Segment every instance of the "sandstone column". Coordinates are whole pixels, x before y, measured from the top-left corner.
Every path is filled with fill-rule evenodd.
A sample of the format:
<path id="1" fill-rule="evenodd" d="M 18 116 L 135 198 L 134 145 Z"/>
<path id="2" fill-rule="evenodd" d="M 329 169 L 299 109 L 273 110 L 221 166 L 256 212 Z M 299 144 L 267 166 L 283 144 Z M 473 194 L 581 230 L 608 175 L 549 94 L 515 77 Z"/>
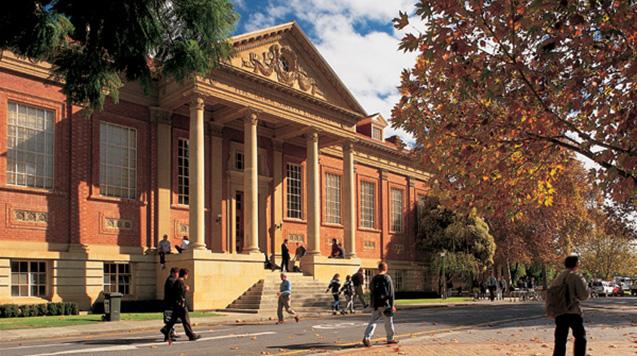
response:
<path id="1" fill-rule="evenodd" d="M 259 222 L 258 211 L 258 161 L 257 138 L 257 132 L 258 116 L 256 112 L 250 111 L 244 119 L 244 150 L 245 160 L 243 181 L 244 189 L 244 251 L 248 253 L 259 253 L 258 240 L 258 227 Z"/>
<path id="2" fill-rule="evenodd" d="M 205 200 L 204 161 L 204 110 L 205 104 L 203 98 L 199 97 L 194 97 L 190 104 L 189 156 L 189 235 L 190 245 L 192 249 L 205 249 L 205 227 L 204 204 Z"/>
<path id="3" fill-rule="evenodd" d="M 283 153 L 282 155 L 283 144 L 279 141 L 273 141 L 273 202 L 273 219 L 272 223 L 274 231 L 273 232 L 274 239 L 273 244 L 272 253 L 275 254 L 277 249 L 283 241 L 282 236 L 283 208 Z"/>
<path id="4" fill-rule="evenodd" d="M 212 243 L 210 249 L 216 252 L 223 252 L 222 221 L 222 187 L 223 175 L 222 152 L 223 142 L 222 131 L 222 127 L 218 125 L 210 124 L 211 142 L 210 157 L 211 173 L 210 182 L 211 200 L 210 204 L 211 214 Z"/>
<path id="5" fill-rule="evenodd" d="M 160 242 L 164 235 L 168 235 L 170 240 L 173 236 L 171 232 L 171 225 L 170 212 L 172 187 L 171 186 L 171 159 L 157 159 L 157 202 L 157 237 Z M 172 157 L 172 148 L 171 113 L 158 107 L 150 107 L 151 119 L 157 126 L 157 147 L 156 151 L 158 157 Z"/>
<path id="6" fill-rule="evenodd" d="M 309 255 L 320 255 L 320 197 L 319 168 L 318 157 L 319 159 L 318 134 L 316 131 L 311 131 L 306 135 L 307 141 L 306 176 L 307 182 L 307 228 L 308 242 L 309 246 L 308 251 Z"/>
<path id="7" fill-rule="evenodd" d="M 348 141 L 343 144 L 343 176 L 344 180 L 343 195 L 343 207 L 344 211 L 343 215 L 344 219 L 344 238 L 345 252 L 347 257 L 352 258 L 356 257 L 356 213 L 355 208 L 356 204 L 355 197 L 355 181 L 354 162 L 353 143 Z"/>

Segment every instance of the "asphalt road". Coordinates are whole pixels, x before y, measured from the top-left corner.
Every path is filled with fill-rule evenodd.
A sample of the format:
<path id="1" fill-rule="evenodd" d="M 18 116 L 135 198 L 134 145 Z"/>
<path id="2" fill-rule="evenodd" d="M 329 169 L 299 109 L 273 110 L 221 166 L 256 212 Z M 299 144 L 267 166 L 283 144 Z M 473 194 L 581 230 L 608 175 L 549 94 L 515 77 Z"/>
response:
<path id="1" fill-rule="evenodd" d="M 203 337 L 195 342 L 190 342 L 183 336 L 171 346 L 163 342 L 163 337 L 157 332 L 124 333 L 120 335 L 114 335 L 0 344 L 0 354 L 4 356 L 25 355 L 35 356 L 60 355 L 209 355 L 266 355 L 270 354 L 289 355 L 305 355 L 360 347 L 360 341 L 368 318 L 368 314 L 357 314 L 350 316 L 331 316 L 318 319 L 303 319 L 297 324 L 292 319 L 281 325 L 271 323 L 262 323 L 209 326 L 195 326 L 195 331 Z M 493 305 L 478 304 L 469 306 L 434 308 L 398 311 L 396 318 L 396 330 L 399 340 L 448 331 L 460 331 L 481 328 L 499 328 L 517 321 L 531 324 L 535 321 L 545 323 L 542 304 L 507 304 Z M 596 308 L 610 307 L 615 303 L 633 303 L 637 299 L 619 298 L 610 298 L 595 300 L 592 305 Z M 376 343 L 383 343 L 385 334 L 383 326 L 379 324 L 376 333 Z M 177 331 L 184 335 L 180 326 Z"/>

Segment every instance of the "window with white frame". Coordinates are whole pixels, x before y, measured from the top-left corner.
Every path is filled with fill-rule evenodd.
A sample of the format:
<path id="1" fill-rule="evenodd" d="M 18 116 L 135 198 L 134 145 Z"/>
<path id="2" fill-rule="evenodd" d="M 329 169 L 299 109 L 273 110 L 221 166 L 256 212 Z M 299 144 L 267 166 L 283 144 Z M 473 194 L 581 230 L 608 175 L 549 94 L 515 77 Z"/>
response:
<path id="1" fill-rule="evenodd" d="M 11 261 L 11 296 L 28 297 L 42 297 L 46 296 L 46 281 L 47 273 L 46 262 L 40 261 Z"/>
<path id="2" fill-rule="evenodd" d="M 301 219 L 302 217 L 302 198 L 301 194 L 302 188 L 302 180 L 301 165 L 288 163 L 287 166 L 287 213 L 287 217 Z"/>
<path id="3" fill-rule="evenodd" d="M 399 189 L 392 188 L 390 191 L 391 201 L 391 206 L 390 210 L 391 218 L 391 222 L 390 226 L 392 232 L 396 232 L 400 233 L 403 232 L 404 225 L 403 220 L 403 190 Z"/>
<path id="4" fill-rule="evenodd" d="M 103 282 L 104 292 L 118 292 L 127 295 L 131 293 L 131 277 L 130 264 L 126 263 L 104 263 Z"/>
<path id="5" fill-rule="evenodd" d="M 7 133 L 7 183 L 20 186 L 49 189 L 53 187 L 54 135 L 54 111 L 46 110 L 31 106 L 13 102 L 9 102 Z"/>
<path id="6" fill-rule="evenodd" d="M 381 128 L 374 126 L 372 126 L 372 138 L 378 140 L 382 141 L 383 139 L 383 131 Z"/>
<path id="7" fill-rule="evenodd" d="M 178 185 L 177 183 L 178 195 L 178 204 L 183 205 L 189 205 L 189 140 L 182 138 L 178 138 L 177 159 L 177 166 L 178 170 L 177 175 Z"/>
<path id="8" fill-rule="evenodd" d="M 405 272 L 404 270 L 395 270 L 390 272 L 390 274 L 393 280 L 395 289 L 396 291 L 400 291 L 404 290 Z"/>
<path id="9" fill-rule="evenodd" d="M 360 226 L 364 228 L 375 228 L 375 184 L 371 182 L 361 181 L 360 186 Z"/>
<path id="10" fill-rule="evenodd" d="M 328 173 L 325 175 L 326 181 L 326 197 L 325 201 L 326 207 L 326 222 L 333 224 L 341 224 L 341 176 L 334 174 Z"/>
<path id="11" fill-rule="evenodd" d="M 137 177 L 136 173 L 137 161 L 137 138 L 135 129 L 105 122 L 101 122 L 100 127 L 100 195 L 132 199 L 136 198 L 136 181 Z"/>

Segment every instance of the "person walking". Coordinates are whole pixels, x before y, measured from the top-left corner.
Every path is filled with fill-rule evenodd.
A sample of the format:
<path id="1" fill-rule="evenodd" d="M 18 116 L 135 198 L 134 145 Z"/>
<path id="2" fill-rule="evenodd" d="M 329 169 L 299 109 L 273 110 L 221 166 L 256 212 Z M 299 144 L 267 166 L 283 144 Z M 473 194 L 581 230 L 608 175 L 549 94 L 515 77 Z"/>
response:
<path id="1" fill-rule="evenodd" d="M 173 311 L 173 307 L 175 303 L 176 297 L 175 299 L 174 285 L 177 280 L 179 276 L 179 268 L 173 266 L 170 271 L 169 275 L 165 282 L 164 287 L 164 323 L 167 324 L 172 316 Z M 173 326 L 169 331 L 170 337 L 171 339 L 175 339 L 177 336 Z"/>
<path id="2" fill-rule="evenodd" d="M 166 324 L 160 331 L 165 335 L 164 341 L 168 341 L 170 345 L 175 340 L 170 336 L 170 331 L 174 326 L 179 318 L 181 319 L 185 332 L 191 342 L 198 340 L 201 336 L 194 333 L 190 323 L 188 309 L 186 303 L 186 298 L 189 287 L 185 282 L 189 276 L 189 271 L 183 268 L 179 270 L 179 277 L 175 282 L 172 289 L 174 299 L 172 313 L 170 320 Z"/>
<path id="3" fill-rule="evenodd" d="M 363 344 L 369 348 L 371 345 L 371 337 L 373 336 L 377 323 L 382 316 L 384 318 L 384 322 L 387 340 L 387 344 L 396 344 L 399 342 L 394 339 L 395 330 L 394 328 L 393 317 L 396 310 L 394 303 L 394 286 L 391 277 L 387 274 L 388 270 L 388 266 L 386 262 L 380 262 L 378 266 L 378 274 L 374 276 L 370 284 L 372 314 L 368 325 L 365 331 L 363 339 Z"/>
<path id="4" fill-rule="evenodd" d="M 336 273 L 333 277 L 329 284 L 327 290 L 326 288 L 326 292 L 331 292 L 333 296 L 333 302 L 331 306 L 332 311 L 333 315 L 336 315 L 338 311 L 339 313 L 340 307 L 340 302 L 339 297 L 341 284 L 339 278 L 340 278 L 340 274 Z"/>
<path id="5" fill-rule="evenodd" d="M 551 284 L 551 289 L 562 285 L 566 286 L 563 298 L 566 298 L 565 309 L 562 313 L 555 315 L 555 340 L 553 356 L 564 356 L 566 353 L 566 347 L 569 329 L 572 330 L 574 338 L 574 356 L 585 356 L 587 341 L 586 336 L 580 303 L 589 297 L 586 281 L 582 275 L 578 273 L 579 264 L 579 260 L 578 256 L 567 256 L 564 262 L 565 270 L 556 277 Z"/>
<path id="6" fill-rule="evenodd" d="M 495 299 L 495 294 L 497 287 L 497 280 L 493 272 L 492 271 L 489 277 L 488 277 L 486 285 L 489 292 L 489 298 L 492 303 Z"/>
<path id="7" fill-rule="evenodd" d="M 358 299 L 361 303 L 363 306 L 363 308 L 367 308 L 368 306 L 367 302 L 365 301 L 363 288 L 365 276 L 362 268 L 359 268 L 359 269 L 356 274 L 355 273 L 352 277 L 352 281 L 354 288 L 355 295 L 353 299 L 359 298 Z"/>
<path id="8" fill-rule="evenodd" d="M 352 280 L 350 275 L 346 275 L 346 280 L 341 289 L 341 292 L 345 295 L 346 299 L 346 306 L 341 312 L 343 315 L 347 313 L 354 313 L 354 307 L 353 309 L 354 299 L 354 289 Z"/>
<path id="9" fill-rule="evenodd" d="M 165 255 L 171 253 L 171 244 L 168 240 L 168 235 L 164 234 L 162 239 L 159 243 L 158 248 L 158 252 L 160 259 L 160 264 L 162 267 L 162 269 L 165 268 Z"/>
<path id="10" fill-rule="evenodd" d="M 283 271 L 280 275 L 281 282 L 279 291 L 277 294 L 278 298 L 278 302 L 277 313 L 278 320 L 277 324 L 281 324 L 284 322 L 283 309 L 289 314 L 293 316 L 296 322 L 299 322 L 299 317 L 297 313 L 291 308 L 291 282 L 287 279 L 287 275 Z"/>
<path id="11" fill-rule="evenodd" d="M 289 272 L 290 253 L 289 251 L 288 244 L 288 240 L 286 239 L 285 238 L 281 246 L 282 261 L 281 262 L 281 272 Z"/>

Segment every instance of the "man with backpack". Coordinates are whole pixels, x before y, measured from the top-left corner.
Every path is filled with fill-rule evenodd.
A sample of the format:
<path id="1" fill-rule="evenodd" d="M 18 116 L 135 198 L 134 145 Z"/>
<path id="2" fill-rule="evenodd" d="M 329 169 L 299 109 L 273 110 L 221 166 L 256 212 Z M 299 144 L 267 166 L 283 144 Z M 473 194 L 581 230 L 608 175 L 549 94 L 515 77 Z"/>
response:
<path id="1" fill-rule="evenodd" d="M 387 344 L 396 344 L 399 342 L 393 338 L 395 333 L 393 321 L 393 316 L 396 310 L 394 303 L 394 288 L 392 279 L 387 273 L 388 267 L 386 262 L 380 262 L 378 266 L 378 274 L 374 276 L 370 284 L 371 300 L 372 312 L 370 321 L 365 331 L 363 344 L 368 347 L 372 346 L 370 340 L 374 333 L 378 321 L 382 316 L 384 319 L 385 329 L 387 336 Z"/>
<path id="2" fill-rule="evenodd" d="M 579 265 L 579 260 L 577 256 L 567 256 L 564 263 L 566 270 L 555 278 L 547 292 L 546 303 L 546 311 L 548 316 L 555 319 L 556 328 L 555 333 L 554 356 L 564 356 L 566 353 L 566 346 L 569 330 L 571 328 L 575 340 L 574 345 L 574 356 L 585 356 L 587 343 L 580 302 L 588 298 L 587 284 L 584 278 L 577 272 Z"/>

